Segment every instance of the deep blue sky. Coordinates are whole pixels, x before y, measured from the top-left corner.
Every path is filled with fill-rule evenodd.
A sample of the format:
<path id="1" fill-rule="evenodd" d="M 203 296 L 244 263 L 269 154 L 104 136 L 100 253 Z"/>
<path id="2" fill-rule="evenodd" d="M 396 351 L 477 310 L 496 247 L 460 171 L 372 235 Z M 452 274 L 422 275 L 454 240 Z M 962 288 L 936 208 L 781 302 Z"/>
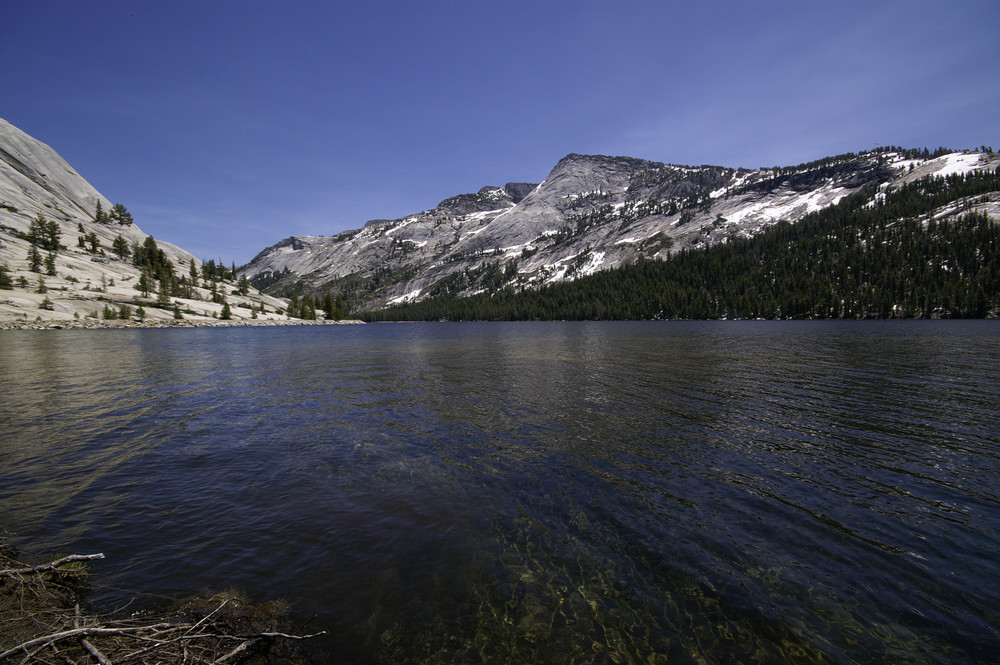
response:
<path id="1" fill-rule="evenodd" d="M 540 181 L 569 152 L 625 155 L 672 163 L 751 167 L 791 165 L 839 153 L 891 144 L 913 147 L 1000 145 L 1000 63 L 996 38 L 1000 23 L 1000 3 L 994 1 L 700 2 L 422 0 L 358 1 L 17 0 L 0 4 L 0 116 L 52 147 L 109 199 L 125 204 L 143 230 L 204 257 L 244 263 L 266 246 L 293 234 L 333 234 L 376 218 L 395 218 L 432 207 L 446 197 L 512 181 Z"/>

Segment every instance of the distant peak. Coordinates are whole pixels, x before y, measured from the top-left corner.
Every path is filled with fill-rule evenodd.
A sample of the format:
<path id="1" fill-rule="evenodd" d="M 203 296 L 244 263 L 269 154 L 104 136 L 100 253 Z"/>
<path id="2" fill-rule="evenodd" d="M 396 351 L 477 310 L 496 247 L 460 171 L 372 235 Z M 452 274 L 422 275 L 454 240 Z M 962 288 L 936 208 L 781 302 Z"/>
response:
<path id="1" fill-rule="evenodd" d="M 538 186 L 537 183 L 515 182 L 508 182 L 503 189 L 511 198 L 515 204 L 519 203 Z"/>
<path id="2" fill-rule="evenodd" d="M 639 169 L 663 166 L 663 164 L 642 159 L 624 156 L 594 155 L 588 155 L 576 153 L 570 153 L 560 160 L 555 167 L 557 169 L 568 165 L 589 164 L 614 165 L 621 167 L 625 167 Z"/>

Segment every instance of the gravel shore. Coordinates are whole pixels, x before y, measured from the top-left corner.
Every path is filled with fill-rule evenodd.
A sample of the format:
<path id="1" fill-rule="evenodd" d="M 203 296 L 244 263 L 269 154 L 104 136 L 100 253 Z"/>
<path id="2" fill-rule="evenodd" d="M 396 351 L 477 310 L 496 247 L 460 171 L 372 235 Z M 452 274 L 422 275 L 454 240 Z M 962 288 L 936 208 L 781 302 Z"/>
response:
<path id="1" fill-rule="evenodd" d="M 352 325 L 363 324 L 361 320 L 319 321 L 293 319 L 285 320 L 265 319 L 255 320 L 251 319 L 227 320 L 167 320 L 161 319 L 140 321 L 136 320 L 106 320 L 82 319 L 69 321 L 12 321 L 0 322 L 0 330 L 41 330 L 64 329 L 105 329 L 138 328 L 235 327 L 342 325 Z"/>

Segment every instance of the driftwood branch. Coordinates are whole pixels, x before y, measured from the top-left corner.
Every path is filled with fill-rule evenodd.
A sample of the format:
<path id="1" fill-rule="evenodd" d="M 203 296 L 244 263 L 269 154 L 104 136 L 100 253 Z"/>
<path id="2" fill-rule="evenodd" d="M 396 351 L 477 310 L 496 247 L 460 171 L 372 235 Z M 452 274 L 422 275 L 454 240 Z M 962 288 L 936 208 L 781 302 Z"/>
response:
<path id="1" fill-rule="evenodd" d="M 146 625 L 114 627 L 102 627 L 96 626 L 76 628 L 45 635 L 24 642 L 1 653 L 0 660 L 19 654 L 29 654 L 34 647 L 43 647 L 75 638 L 84 638 L 81 642 L 85 649 L 102 665 L 108 665 L 113 662 L 89 641 L 86 637 L 99 636 L 125 638 L 143 638 L 142 633 L 154 633 L 161 637 L 152 645 L 140 651 L 144 653 L 183 642 L 199 640 L 227 641 L 236 641 L 240 643 L 228 653 L 209 662 L 223 663 L 257 645 L 261 640 L 278 638 L 293 640 L 305 640 L 325 635 L 326 631 L 305 635 L 297 635 L 280 632 L 263 632 L 255 634 L 231 634 L 215 632 L 192 632 L 199 624 L 169 623 L 161 623 Z M 127 655 L 118 661 L 133 660 L 140 652 Z"/>
<path id="2" fill-rule="evenodd" d="M 247 640 L 240 644 L 228 653 L 213 661 L 212 662 L 213 665 L 220 665 L 234 658 L 253 647 L 257 642 L 259 640 Z"/>
<path id="3" fill-rule="evenodd" d="M 212 598 L 204 609 L 194 609 L 190 604 L 167 614 L 146 620 L 132 617 L 102 617 L 84 614 L 76 599 L 79 588 L 85 588 L 85 573 L 60 567 L 67 564 L 104 558 L 104 554 L 70 555 L 42 565 L 30 566 L 13 558 L 13 552 L 0 547 L 0 588 L 8 587 L 0 597 L 9 599 L 6 605 L 0 603 L 0 650 L 0 665 L 10 662 L 33 663 L 97 663 L 101 665 L 123 665 L 127 663 L 150 663 L 205 665 L 229 665 L 270 654 L 277 640 L 304 640 L 324 635 L 325 631 L 308 635 L 298 635 L 279 631 L 276 622 L 284 617 L 282 611 L 266 608 L 267 604 L 247 607 L 237 596 L 221 594 Z M 60 575 L 57 583 L 50 577 L 53 572 Z M 80 572 L 78 578 L 65 574 Z"/>
<path id="4" fill-rule="evenodd" d="M 271 638 L 279 638 L 293 640 L 303 640 L 315 638 L 327 634 L 327 631 L 321 631 L 316 633 L 305 635 L 295 635 L 279 632 L 264 632 L 258 634 L 261 636 Z"/>
<path id="5" fill-rule="evenodd" d="M 81 640 L 81 645 L 97 660 L 100 665 L 114 665 L 111 661 L 87 639 Z"/>
<path id="6" fill-rule="evenodd" d="M 149 626 L 143 626 L 112 628 L 91 627 L 77 628 L 59 632 L 29 640 L 12 648 L 0 653 L 0 659 L 22 652 L 26 652 L 29 648 L 39 645 L 48 644 L 72 638 L 100 635 L 109 635 L 122 636 L 130 633 L 151 631 L 172 627 L 168 622 Z"/>
<path id="7" fill-rule="evenodd" d="M 60 566 L 72 562 L 97 560 L 106 558 L 103 553 L 99 553 L 88 555 L 71 555 L 61 558 L 49 563 L 37 566 L 0 570 L 0 575 L 5 575 L 9 576 L 31 574 L 39 574 L 43 572 L 56 570 Z"/>

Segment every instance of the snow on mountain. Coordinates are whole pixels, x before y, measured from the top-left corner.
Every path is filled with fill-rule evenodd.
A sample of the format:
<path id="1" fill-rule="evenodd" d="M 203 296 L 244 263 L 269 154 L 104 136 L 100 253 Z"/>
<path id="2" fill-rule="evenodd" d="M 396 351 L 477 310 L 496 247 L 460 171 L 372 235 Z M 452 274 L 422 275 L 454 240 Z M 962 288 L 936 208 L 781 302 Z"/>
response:
<path id="1" fill-rule="evenodd" d="M 944 176 L 968 172 L 976 168 L 979 164 L 982 155 L 976 153 L 952 153 L 938 159 L 944 160 L 944 164 L 934 172 L 936 176 Z"/>
<path id="2" fill-rule="evenodd" d="M 371 220 L 358 229 L 331 236 L 293 236 L 267 248 L 242 270 L 256 285 L 276 294 L 331 291 L 342 295 L 351 308 L 372 308 L 444 294 L 456 295 L 510 288 L 520 289 L 583 276 L 643 259 L 668 259 L 673 252 L 725 242 L 736 236 L 751 235 L 780 220 L 796 221 L 870 185 L 881 191 L 925 176 L 944 176 L 1000 165 L 997 154 L 965 151 L 939 154 L 890 148 L 826 158 L 792 167 L 753 170 L 711 166 L 679 166 L 626 157 L 571 154 L 560 160 L 540 184 L 513 182 L 447 198 L 433 208 L 394 220 Z M 148 238 L 136 224 L 98 223 L 93 217 L 98 204 L 107 212 L 113 206 L 52 149 L 0 119 L 0 263 L 16 281 L 14 291 L 0 291 L 0 319 L 65 318 L 95 315 L 103 304 L 134 304 L 140 270 L 110 250 L 118 235 L 134 246 Z M 56 223 L 62 246 L 54 255 L 56 275 L 43 275 L 28 266 L 29 241 L 25 237 L 37 217 Z M 186 299 L 171 295 L 195 317 L 209 318 L 221 314 L 218 294 L 209 299 L 205 284 Z M 257 292 L 240 298 L 230 290 L 223 294 L 233 302 L 236 318 L 252 316 L 251 305 L 266 304 L 269 317 L 286 302 Z M 181 273 L 194 257 L 177 246 L 156 242 Z M 1000 201 L 967 202 L 990 216 L 1000 216 Z M 38 310 L 48 300 L 52 308 Z"/>
<path id="3" fill-rule="evenodd" d="M 828 207 L 867 185 L 891 186 L 927 175 L 947 175 L 998 164 L 992 153 L 956 152 L 933 158 L 928 154 L 916 157 L 886 148 L 874 151 L 833 157 L 794 167 L 752 170 L 710 166 L 677 166 L 624 157 L 571 154 L 560 160 L 542 183 L 485 187 L 477 193 L 448 198 L 436 207 L 398 220 L 376 220 L 359 229 L 332 236 L 290 237 L 264 250 L 243 268 L 250 277 L 280 293 L 298 289 L 341 292 L 355 306 L 375 307 L 416 300 L 443 293 L 464 294 L 507 286 L 519 288 L 576 278 L 646 258 L 664 259 L 678 250 L 724 242 L 735 235 L 751 235 L 780 220 L 797 221 L 807 214 Z"/>

